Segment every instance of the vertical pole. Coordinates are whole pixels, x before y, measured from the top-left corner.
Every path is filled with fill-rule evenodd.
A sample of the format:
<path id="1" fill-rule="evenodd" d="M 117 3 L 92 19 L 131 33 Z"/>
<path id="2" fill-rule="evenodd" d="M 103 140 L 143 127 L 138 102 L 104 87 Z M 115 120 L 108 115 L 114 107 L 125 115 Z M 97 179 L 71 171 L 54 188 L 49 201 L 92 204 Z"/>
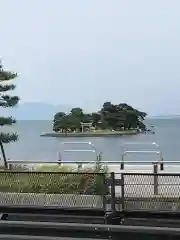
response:
<path id="1" fill-rule="evenodd" d="M 125 210 L 125 205 L 124 192 L 124 175 L 122 172 L 121 177 L 121 182 L 122 180 L 121 189 L 121 210 Z"/>
<path id="2" fill-rule="evenodd" d="M 0 146 L 3 158 L 4 162 L 4 166 L 7 170 L 8 169 L 8 165 L 5 153 L 2 141 L 0 141 Z"/>
<path id="3" fill-rule="evenodd" d="M 61 159 L 61 154 L 62 153 L 58 152 L 58 165 L 61 165 L 62 157 Z"/>
<path id="4" fill-rule="evenodd" d="M 82 168 L 82 163 L 78 163 L 78 170 L 81 170 Z"/>
<path id="5" fill-rule="evenodd" d="M 153 165 L 154 180 L 154 195 L 158 195 L 158 166 L 155 162 Z"/>
<path id="6" fill-rule="evenodd" d="M 97 156 L 96 166 L 96 170 L 100 171 L 101 169 L 102 153 L 100 152 Z"/>
<path id="7" fill-rule="evenodd" d="M 106 212 L 106 202 L 107 188 L 109 187 L 106 182 L 106 174 L 105 173 L 101 173 L 104 175 L 102 175 L 103 177 L 103 197 L 102 195 L 103 199 L 103 208 L 105 214 Z"/>
<path id="8" fill-rule="evenodd" d="M 115 173 L 113 172 L 111 172 L 111 208 L 112 214 L 115 214 L 116 212 L 116 203 L 115 188 Z"/>
<path id="9" fill-rule="evenodd" d="M 95 166 L 96 170 L 99 171 L 99 162 L 100 156 L 98 154 L 96 157 L 96 161 Z"/>
<path id="10" fill-rule="evenodd" d="M 121 161 L 120 168 L 122 170 L 124 170 L 124 153 L 121 157 Z"/>
<path id="11" fill-rule="evenodd" d="M 10 163 L 8 167 L 9 170 L 12 170 L 13 168 L 13 164 Z"/>
<path id="12" fill-rule="evenodd" d="M 162 152 L 160 152 L 160 170 L 163 171 L 164 169 L 163 159 Z"/>

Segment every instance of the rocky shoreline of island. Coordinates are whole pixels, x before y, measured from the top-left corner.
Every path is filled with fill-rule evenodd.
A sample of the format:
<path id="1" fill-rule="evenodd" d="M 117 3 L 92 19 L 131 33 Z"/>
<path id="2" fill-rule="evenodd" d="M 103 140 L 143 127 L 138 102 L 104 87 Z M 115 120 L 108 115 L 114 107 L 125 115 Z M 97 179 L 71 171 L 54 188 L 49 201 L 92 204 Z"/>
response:
<path id="1" fill-rule="evenodd" d="M 139 133 L 139 131 L 137 130 L 129 130 L 125 131 L 104 131 L 86 132 L 45 132 L 40 135 L 42 137 L 111 137 L 127 135 L 135 135 Z"/>

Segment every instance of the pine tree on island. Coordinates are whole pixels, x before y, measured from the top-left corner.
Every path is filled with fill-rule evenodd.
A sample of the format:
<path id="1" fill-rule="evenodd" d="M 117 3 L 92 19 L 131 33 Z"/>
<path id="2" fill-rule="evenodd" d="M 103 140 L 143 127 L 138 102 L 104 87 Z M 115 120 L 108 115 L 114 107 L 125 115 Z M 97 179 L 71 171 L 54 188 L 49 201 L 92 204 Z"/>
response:
<path id="1" fill-rule="evenodd" d="M 19 101 L 19 97 L 17 96 L 11 96 L 6 93 L 7 92 L 16 88 L 16 86 L 10 82 L 12 80 L 16 78 L 17 77 L 17 73 L 12 72 L 4 70 L 1 61 L 0 62 L 0 107 L 6 108 L 9 107 L 13 107 L 17 105 Z M 3 144 L 4 144 L 17 141 L 18 139 L 18 135 L 19 134 L 15 133 L 4 132 L 2 127 L 6 125 L 12 125 L 17 122 L 16 121 L 13 117 L 9 116 L 10 117 L 0 116 L 0 124 L 1 128 L 0 137 L 0 146 L 4 163 L 4 167 L 7 168 L 8 166 Z"/>

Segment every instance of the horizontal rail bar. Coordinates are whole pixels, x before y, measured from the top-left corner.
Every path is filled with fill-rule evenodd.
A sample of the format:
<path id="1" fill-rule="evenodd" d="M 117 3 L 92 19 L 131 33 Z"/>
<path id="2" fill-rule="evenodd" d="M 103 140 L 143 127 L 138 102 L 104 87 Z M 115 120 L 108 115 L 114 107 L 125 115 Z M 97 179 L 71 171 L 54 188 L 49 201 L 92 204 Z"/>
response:
<path id="1" fill-rule="evenodd" d="M 126 175 L 129 176 L 169 176 L 180 177 L 180 173 L 155 173 L 147 172 L 149 173 L 145 172 L 147 173 L 143 172 L 138 173 L 140 172 L 136 173 L 138 172 L 131 173 L 133 172 L 124 172 L 126 173 L 122 173 L 125 177 Z"/>
<path id="2" fill-rule="evenodd" d="M 92 153 L 97 152 L 95 150 L 91 149 L 87 150 L 89 149 L 83 149 L 85 150 L 81 149 L 71 149 L 69 150 L 63 150 L 63 152 L 94 152 Z"/>
<path id="3" fill-rule="evenodd" d="M 156 164 L 154 163 L 158 164 L 161 162 L 159 160 L 155 161 L 137 161 L 133 160 L 135 161 L 128 160 L 124 160 L 124 162 L 123 163 L 127 165 L 129 163 L 130 164 L 134 164 L 135 166 L 139 166 L 135 163 L 139 163 L 137 164 L 141 163 L 146 164 L 144 163 L 152 164 Z M 120 163 L 122 163 L 121 161 Z"/>
<path id="4" fill-rule="evenodd" d="M 96 209 L 90 208 L 92 209 L 80 208 L 73 208 L 75 207 L 69 208 L 53 207 L 35 206 L 25 206 L 1 205 L 0 203 L 0 212 L 3 213 L 10 213 L 33 214 L 43 214 L 58 215 L 62 215 L 87 216 L 104 216 L 104 210 L 102 209 Z"/>
<path id="5" fill-rule="evenodd" d="M 55 161 L 47 161 L 33 160 L 29 161 L 25 160 L 7 160 L 8 164 L 23 164 L 23 163 L 27 165 L 30 164 L 54 164 L 65 163 L 69 164 L 83 163 L 96 163 L 97 161 L 64 161 L 57 160 Z M 135 161 L 124 160 L 124 162 L 123 163 L 127 165 L 128 164 L 132 164 L 136 165 L 140 163 L 145 164 L 150 164 L 161 163 L 160 160 L 154 161 L 139 161 L 133 160 Z M 102 164 L 110 164 L 108 165 L 115 164 L 119 164 L 122 162 L 119 160 L 115 161 L 101 161 Z M 178 161 L 163 161 L 163 164 L 176 164 L 177 162 L 178 166 L 180 164 L 180 160 L 176 160 Z"/>
<path id="6" fill-rule="evenodd" d="M 28 235 L 23 235 L 25 234 L 21 235 L 7 234 L 0 234 L 0 239 L 5 240 L 79 240 L 79 238 L 69 237 L 60 237 L 44 236 Z M 83 240 L 92 240 L 92 239 L 93 238 L 83 238 Z M 99 240 L 100 239 L 96 239 L 94 237 L 93 240 Z"/>
<path id="7" fill-rule="evenodd" d="M 158 219 L 175 220 L 180 220 L 180 212 L 158 211 L 153 211 L 137 210 L 124 210 L 120 212 L 115 213 L 118 215 L 116 216 L 122 216 L 122 215 L 126 218 L 132 217 L 131 218 L 137 217 L 135 218 L 149 219 L 149 218 L 153 219 Z"/>
<path id="8" fill-rule="evenodd" d="M 13 218 L 14 221 L 16 218 L 17 217 L 18 222 L 19 220 L 18 216 L 22 217 L 21 219 L 22 221 L 22 218 L 26 218 L 24 219 L 30 221 L 29 219 L 31 218 L 36 219 L 35 221 L 39 220 L 38 218 L 45 220 L 46 217 L 48 221 L 52 221 L 49 219 L 60 220 L 60 221 L 57 222 L 64 222 L 61 220 L 65 219 L 69 218 L 69 220 L 95 220 L 93 219 L 101 220 L 105 220 L 105 216 L 104 212 L 102 212 L 103 214 L 102 216 L 96 215 L 79 215 L 79 212 L 77 212 L 77 214 L 70 215 L 68 214 L 56 214 L 58 215 L 52 214 L 47 213 L 49 214 L 40 213 L 42 214 L 30 213 L 11 213 L 14 218 L 15 216 L 15 219 Z M 4 220 L 3 218 L 2 220 Z"/>
<path id="9" fill-rule="evenodd" d="M 167 161 L 163 160 L 163 164 L 166 163 L 164 164 L 169 163 L 180 163 L 179 159 L 178 161 Z"/>
<path id="10" fill-rule="evenodd" d="M 50 216 L 57 216 L 61 217 L 61 215 L 66 216 L 71 216 L 69 215 L 76 217 L 80 216 L 89 217 L 104 217 L 105 213 L 103 209 L 92 209 L 72 208 L 67 209 L 65 208 L 49 207 L 33 206 L 26 206 L 0 205 L 0 212 L 4 213 L 21 214 L 41 215 Z M 159 211 L 155 211 L 149 210 L 151 211 L 139 210 L 123 210 L 121 211 L 116 213 L 117 217 L 119 215 L 126 217 L 150 218 L 159 218 L 180 219 L 180 212 Z M 151 197 L 147 197 L 147 199 L 151 199 Z M 137 197 L 137 199 L 143 199 L 138 197 Z M 163 201 L 161 197 L 158 198 Z M 163 200 L 167 202 L 168 199 Z"/>
<path id="11" fill-rule="evenodd" d="M 159 148 L 159 145 L 155 142 L 126 142 L 128 143 L 123 143 L 122 146 L 129 145 L 154 145 Z"/>
<path id="12" fill-rule="evenodd" d="M 91 142 L 61 142 L 61 144 L 86 144 L 93 145 Z"/>
<path id="13" fill-rule="evenodd" d="M 81 163 L 87 164 L 88 163 L 97 163 L 97 161 L 61 161 L 62 164 L 67 164 L 65 163 L 69 164 L 73 164 L 74 162 L 74 164 Z M 151 165 L 155 163 L 157 163 L 158 165 L 159 161 L 155 162 L 157 161 L 143 161 L 145 162 L 139 161 L 128 161 L 123 163 L 134 163 L 135 167 L 137 163 L 149 163 Z M 119 161 L 101 161 L 101 164 L 107 164 L 109 165 L 118 164 L 122 163 Z"/>
<path id="14" fill-rule="evenodd" d="M 86 164 L 91 163 L 96 163 L 98 162 L 94 160 L 92 161 L 62 161 L 43 161 L 45 162 L 39 161 L 32 161 L 16 160 L 7 160 L 8 164 L 14 164 L 21 163 L 21 164 L 23 163 L 27 165 L 30 164 L 60 164 L 58 163 L 65 164 L 75 164 L 82 163 Z M 160 163 L 160 161 L 124 161 L 124 164 L 133 164 L 138 166 L 137 163 L 140 164 L 138 163 L 146 164 L 144 163 L 149 164 Z M 121 163 L 120 159 L 119 161 L 101 161 L 101 164 L 106 164 L 110 165 L 119 164 Z M 179 162 L 180 164 L 180 161 Z"/>
<path id="15" fill-rule="evenodd" d="M 141 150 L 143 151 L 137 150 L 139 151 L 125 151 L 124 154 L 135 153 L 145 153 L 145 154 L 149 153 L 153 154 L 154 153 L 159 154 L 162 152 L 158 151 L 150 151 L 144 150 L 146 151 Z"/>
<path id="16" fill-rule="evenodd" d="M 29 161 L 23 160 L 7 160 L 8 164 L 15 164 L 19 163 L 30 164 L 59 164 L 60 161 L 56 161 L 58 160 L 54 161 L 47 161 L 33 160 Z"/>
<path id="17" fill-rule="evenodd" d="M 92 163 L 90 164 L 97 163 L 97 161 L 92 160 L 94 161 L 62 161 L 59 163 L 64 164 L 87 164 Z M 117 164 L 121 163 L 119 161 L 117 162 L 113 162 L 111 163 Z M 107 162 L 103 161 L 104 162 L 100 162 L 106 164 L 111 162 Z"/>
<path id="18" fill-rule="evenodd" d="M 164 235 L 166 234 L 172 236 L 176 235 L 180 235 L 180 228 L 157 227 L 139 226 L 127 226 L 119 225 L 121 226 L 116 225 L 96 224 L 89 224 L 67 223 L 60 223 L 48 222 L 44 222 L 14 221 L 0 221 L 0 231 L 4 228 L 11 230 L 16 229 L 23 229 L 25 232 L 25 229 L 32 229 L 41 230 L 45 229 L 51 231 L 57 230 L 62 231 L 67 231 L 71 233 L 71 234 L 76 231 L 91 233 L 96 233 L 100 234 L 101 233 L 111 235 L 111 233 L 130 233 L 151 234 Z"/>

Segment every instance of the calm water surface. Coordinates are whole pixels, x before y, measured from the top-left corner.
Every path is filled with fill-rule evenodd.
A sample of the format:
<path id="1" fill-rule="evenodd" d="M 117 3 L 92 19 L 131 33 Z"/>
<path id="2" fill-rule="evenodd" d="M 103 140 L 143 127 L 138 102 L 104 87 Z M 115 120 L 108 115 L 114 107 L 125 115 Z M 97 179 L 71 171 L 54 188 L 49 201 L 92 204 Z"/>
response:
<path id="1" fill-rule="evenodd" d="M 83 141 L 87 142 L 91 141 L 95 145 L 98 150 L 103 152 L 103 159 L 111 161 L 120 159 L 120 155 L 123 151 L 124 147 L 122 145 L 127 142 L 134 142 L 138 143 L 142 142 L 147 143 L 155 142 L 159 144 L 164 156 L 164 160 L 180 160 L 180 119 L 152 119 L 147 121 L 148 125 L 154 125 L 156 133 L 155 135 L 147 134 L 141 134 L 134 136 L 111 137 L 85 138 L 46 138 L 40 137 L 41 132 L 51 131 L 52 127 L 52 121 L 20 121 L 10 129 L 19 133 L 19 141 L 5 146 L 7 157 L 11 159 L 20 160 L 57 160 L 58 156 L 58 152 L 61 151 L 64 159 L 72 160 L 73 159 L 77 160 L 90 159 L 95 160 L 95 154 L 90 152 L 82 153 L 75 153 L 72 157 L 72 153 L 63 153 L 62 149 L 63 150 L 61 142 L 68 141 Z M 143 155 L 136 154 L 136 155 L 127 156 L 127 160 L 134 160 L 134 161 L 143 159 L 152 160 L 156 160 L 157 156 L 155 154 Z M 148 145 L 144 145 L 140 144 L 135 146 L 131 145 L 125 147 L 128 150 L 155 150 L 154 146 Z M 75 146 L 69 145 L 67 149 L 91 149 L 90 147 L 79 145 Z"/>

